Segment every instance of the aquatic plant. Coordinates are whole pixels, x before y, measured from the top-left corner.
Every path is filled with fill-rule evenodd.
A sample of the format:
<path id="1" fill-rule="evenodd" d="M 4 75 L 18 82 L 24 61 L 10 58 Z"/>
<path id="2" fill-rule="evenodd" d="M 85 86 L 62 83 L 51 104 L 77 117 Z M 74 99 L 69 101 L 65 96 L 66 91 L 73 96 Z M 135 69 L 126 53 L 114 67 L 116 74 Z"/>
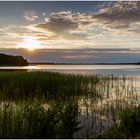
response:
<path id="1" fill-rule="evenodd" d="M 96 137 L 106 132 L 111 128 L 119 123 L 121 119 L 119 114 L 126 108 L 139 105 L 139 93 L 136 87 L 136 83 L 134 77 L 128 77 L 121 75 L 91 75 L 87 76 L 70 74 L 65 74 L 46 72 L 0 72 L 0 137 L 3 138 L 87 138 Z M 121 133 L 119 137 L 123 137 Z"/>

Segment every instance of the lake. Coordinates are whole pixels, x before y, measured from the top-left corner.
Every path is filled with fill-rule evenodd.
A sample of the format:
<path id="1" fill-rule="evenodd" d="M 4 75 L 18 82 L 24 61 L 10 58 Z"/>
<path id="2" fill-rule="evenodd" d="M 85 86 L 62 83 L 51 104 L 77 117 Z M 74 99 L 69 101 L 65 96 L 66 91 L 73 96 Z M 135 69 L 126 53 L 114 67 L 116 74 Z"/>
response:
<path id="1" fill-rule="evenodd" d="M 10 71 L 15 70 L 27 70 L 28 72 L 33 71 L 43 71 L 60 72 L 65 73 L 82 74 L 112 74 L 119 75 L 117 74 L 124 75 L 139 75 L 140 73 L 140 65 L 31 65 L 27 66 L 12 66 L 4 67 L 6 66 L 0 67 L 0 69 L 1 71 L 6 70 Z"/>
<path id="2" fill-rule="evenodd" d="M 0 67 L 1 72 L 2 71 L 9 70 L 7 71 L 15 70 L 32 72 L 33 71 L 43 71 L 60 72 L 64 73 L 83 74 L 85 75 L 100 74 L 106 75 L 115 74 L 104 79 L 101 78 L 101 81 L 99 85 L 89 83 L 88 89 L 93 86 L 91 92 L 94 88 L 95 93 L 97 93 L 103 97 L 98 99 L 96 98 L 95 98 L 94 94 L 84 94 L 87 96 L 77 96 L 79 97 L 78 101 L 80 113 L 79 120 L 81 122 L 79 126 L 83 128 L 75 134 L 74 138 L 86 138 L 90 135 L 97 135 L 102 133 L 109 129 L 114 123 L 119 122 L 119 117 L 120 111 L 129 106 L 135 105 L 139 104 L 140 100 L 140 65 L 29 65 L 31 66 L 7 67 Z M 56 87 L 56 85 L 59 85 L 59 81 L 53 84 L 49 84 L 44 88 L 48 87 L 48 89 L 52 89 L 51 87 Z M 68 81 L 65 86 L 65 82 L 61 82 L 64 83 L 62 89 L 67 90 L 67 87 L 69 87 Z M 27 86 L 30 90 L 30 88 L 29 84 L 34 84 L 34 82 L 31 83 L 29 79 L 29 83 L 27 80 Z M 56 91 L 62 88 L 55 88 Z M 83 86 L 82 90 L 85 90 L 85 87 Z M 70 88 L 72 83 L 70 81 Z M 26 80 L 23 85 L 25 84 L 26 86 Z M 117 75 L 116 77 L 113 75 Z M 118 78 L 119 76 L 120 74 L 120 78 Z M 50 79 L 51 82 L 51 78 L 47 78 Z M 23 81 L 19 81 L 17 82 L 21 82 Z M 80 87 L 81 87 L 83 83 L 82 83 Z M 30 73 L 25 73 L 28 74 Z M 124 75 L 126 76 L 121 76 Z M 40 80 L 35 80 L 38 81 Z M 10 91 L 11 93 L 11 88 Z M 50 91 L 52 90 L 47 90 Z"/>

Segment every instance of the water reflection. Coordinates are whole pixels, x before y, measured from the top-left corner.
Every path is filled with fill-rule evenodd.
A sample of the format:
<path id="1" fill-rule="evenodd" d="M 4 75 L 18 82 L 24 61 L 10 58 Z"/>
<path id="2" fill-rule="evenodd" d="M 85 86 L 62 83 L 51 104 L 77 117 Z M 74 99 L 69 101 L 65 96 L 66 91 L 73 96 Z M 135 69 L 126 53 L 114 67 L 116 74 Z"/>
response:
<path id="1" fill-rule="evenodd" d="M 79 74 L 84 74 L 88 75 L 95 74 L 116 74 L 102 79 L 100 84 L 95 86 L 94 88 L 96 89 L 98 93 L 102 95 L 102 98 L 97 100 L 90 95 L 88 95 L 85 97 L 80 96 L 79 99 L 79 105 L 81 113 L 79 119 L 81 122 L 80 124 L 83 129 L 74 135 L 79 138 L 89 138 L 90 134 L 95 135 L 102 133 L 111 127 L 113 123 L 119 122 L 119 115 L 120 111 L 129 106 L 138 105 L 140 101 L 140 66 L 138 65 L 30 65 L 32 66 L 20 67 L 0 67 L 0 70 L 10 70 L 15 71 L 19 70 L 31 72 L 32 71 L 47 71 L 64 73 Z M 121 75 L 126 75 L 125 77 Z"/>
<path id="2" fill-rule="evenodd" d="M 136 84 L 137 82 L 135 78 L 129 75 L 128 77 L 120 76 L 115 76 L 114 75 L 107 77 L 105 79 L 105 77 L 101 80 L 100 84 L 95 87 L 97 91 L 97 92 L 103 97 L 97 100 L 91 98 L 91 96 L 81 97 L 81 100 L 79 100 L 79 104 L 81 109 L 81 114 L 82 114 L 80 119 L 82 120 L 81 127 L 83 124 L 84 128 L 80 133 L 81 137 L 84 136 L 89 139 L 90 135 L 95 136 L 104 132 L 109 129 L 112 125 L 120 121 L 119 119 L 119 115 L 121 111 L 127 107 L 138 106 L 140 103 L 140 90 L 135 87 L 139 86 Z M 136 79 L 139 80 L 140 80 L 140 79 Z"/>
<path id="3" fill-rule="evenodd" d="M 0 70 L 26 70 L 30 72 L 31 71 L 46 71 L 59 72 L 66 73 L 83 74 L 120 74 L 127 75 L 140 74 L 140 65 L 30 65 L 28 66 L 18 66 L 0 67 Z"/>

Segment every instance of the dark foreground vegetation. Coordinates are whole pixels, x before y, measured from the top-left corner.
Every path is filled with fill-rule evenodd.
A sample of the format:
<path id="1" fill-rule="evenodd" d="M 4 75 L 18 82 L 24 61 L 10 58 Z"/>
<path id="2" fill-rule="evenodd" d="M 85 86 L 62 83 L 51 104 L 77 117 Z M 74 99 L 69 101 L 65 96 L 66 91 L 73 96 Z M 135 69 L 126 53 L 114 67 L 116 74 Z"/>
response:
<path id="1" fill-rule="evenodd" d="M 97 76 L 90 76 L 72 75 L 62 74 L 47 72 L 0 72 L 0 96 L 2 99 L 14 101 L 18 101 L 28 99 L 43 99 L 48 100 L 53 99 L 57 100 L 59 99 L 68 100 L 71 98 L 75 98 L 75 96 L 86 96 L 89 94 L 94 96 L 95 98 L 99 96 L 96 91 L 95 87 L 96 85 L 99 81 L 99 77 Z"/>
<path id="2" fill-rule="evenodd" d="M 0 66 L 27 66 L 28 64 L 27 60 L 25 59 L 21 56 L 16 56 L 4 54 L 0 54 Z"/>
<path id="3" fill-rule="evenodd" d="M 95 75 L 91 76 L 73 75 L 64 74 L 47 72 L 0 72 L 0 138 L 138 138 L 140 130 L 140 119 L 139 96 L 136 91 L 134 86 L 134 82 L 133 78 L 126 79 L 126 77 L 122 76 L 107 76 Z"/>
<path id="4" fill-rule="evenodd" d="M 140 138 L 140 106 L 136 107 L 135 105 L 135 107 L 131 107 L 127 108 L 120 113 L 120 122 L 112 126 L 108 131 L 103 134 L 98 136 L 97 138 L 116 139 L 124 139 L 133 138 L 131 139 L 138 138 L 136 139 Z"/>
<path id="5" fill-rule="evenodd" d="M 99 96 L 95 91 L 93 86 L 99 82 L 99 78 L 96 76 L 87 77 L 78 75 L 68 75 L 55 73 L 43 72 L 33 72 L 29 73 L 25 72 L 0 72 L 0 99 L 1 103 L 0 110 L 0 138 L 73 138 L 75 132 L 81 129 L 83 127 L 78 126 L 80 122 L 79 117 L 80 114 L 78 101 L 78 97 L 85 96 L 90 94 L 96 98 Z M 89 82 L 92 85 L 89 88 Z"/>
<path id="6" fill-rule="evenodd" d="M 2 102 L 2 105 L 0 109 L 0 138 L 73 138 L 73 133 L 79 130 L 78 123 L 79 125 L 78 116 L 79 116 L 78 105 L 76 101 L 69 102 L 65 102 L 59 103 L 61 102 L 49 104 L 52 106 L 46 106 L 46 109 L 40 102 L 36 101 L 23 101 L 25 102 L 18 103 L 18 104 L 6 102 Z"/>

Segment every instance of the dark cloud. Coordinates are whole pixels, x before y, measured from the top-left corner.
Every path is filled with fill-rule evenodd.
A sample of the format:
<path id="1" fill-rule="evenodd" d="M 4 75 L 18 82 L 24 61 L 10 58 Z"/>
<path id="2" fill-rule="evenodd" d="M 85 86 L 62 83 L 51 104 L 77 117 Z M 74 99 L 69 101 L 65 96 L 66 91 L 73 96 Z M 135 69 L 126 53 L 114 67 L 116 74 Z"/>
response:
<path id="1" fill-rule="evenodd" d="M 99 7 L 98 11 L 84 13 L 69 11 L 62 11 L 54 13 L 52 13 L 45 18 L 45 21 L 37 24 L 31 25 L 30 26 L 35 32 L 39 32 L 34 35 L 38 40 L 42 41 L 43 45 L 45 45 L 51 47 L 57 46 L 55 48 L 63 46 L 68 47 L 73 47 L 77 48 L 82 47 L 82 48 L 89 47 L 93 48 L 103 45 L 101 46 L 107 45 L 105 46 L 115 45 L 111 47 L 114 47 L 117 43 L 119 46 L 119 43 L 124 45 L 125 46 L 130 42 L 134 43 L 134 40 L 129 37 L 130 41 L 125 38 L 125 36 L 132 35 L 138 35 L 140 32 L 140 3 L 135 1 L 119 1 L 115 2 L 104 2 L 105 4 Z"/>
<path id="2" fill-rule="evenodd" d="M 44 19 L 47 20 L 43 23 L 40 23 L 34 26 L 34 27 L 48 31 L 50 31 L 54 33 L 59 34 L 67 32 L 71 30 L 76 30 L 74 29 L 78 28 L 78 24 L 77 22 L 72 20 L 71 18 L 67 17 L 64 16 L 66 15 L 62 13 L 61 17 L 60 14 L 61 13 L 57 13 L 55 14 L 49 16 L 51 17 Z"/>
<path id="3" fill-rule="evenodd" d="M 104 6 L 100 9 L 99 10 L 96 14 L 93 15 L 93 19 L 94 18 L 98 20 L 103 21 L 101 22 L 109 27 L 119 29 L 125 28 L 129 28 L 130 24 L 136 22 L 140 22 L 140 9 L 139 2 L 135 1 L 120 1 L 118 2 L 111 2 L 111 4 L 106 6 Z"/>
<path id="4" fill-rule="evenodd" d="M 43 30 L 43 31 L 52 33 L 56 35 L 61 36 L 64 38 L 75 39 L 86 39 L 90 37 L 98 34 L 102 34 L 104 33 L 104 29 L 106 30 L 105 32 L 115 32 L 111 30 L 113 29 L 117 29 L 119 33 L 123 31 L 123 32 L 125 31 L 121 29 L 124 29 L 128 31 L 126 32 L 133 32 L 138 33 L 138 31 L 136 27 L 135 29 L 129 25 L 138 22 L 140 22 L 140 9 L 139 2 L 133 1 L 120 1 L 118 2 L 105 2 L 105 5 L 103 5 L 97 10 L 99 11 L 88 13 L 83 13 L 68 11 L 64 11 L 50 14 L 49 17 L 45 18 L 45 22 L 36 24 L 37 25 L 33 25 L 33 27 L 39 30 Z M 88 33 L 83 31 L 90 28 L 91 31 L 92 29 L 92 34 L 88 32 Z M 71 33 L 71 31 L 76 31 L 75 33 Z"/>
<path id="5" fill-rule="evenodd" d="M 52 62 L 77 63 L 93 63 L 118 62 L 139 62 L 140 58 L 140 50 L 134 50 L 132 51 L 128 49 L 75 49 L 77 50 L 69 49 L 51 49 L 53 50 L 47 49 L 41 49 L 37 50 L 32 53 L 31 53 L 24 49 L 2 49 L 0 50 L 3 54 L 4 53 L 15 55 L 21 55 L 25 57 L 28 61 L 33 62 Z M 136 51 L 137 53 L 133 52 Z M 112 53 L 113 52 L 115 53 Z M 124 53 L 121 53 L 122 52 Z"/>
<path id="6" fill-rule="evenodd" d="M 92 15 L 83 13 L 68 11 L 61 11 L 63 12 L 52 13 L 48 16 L 50 17 L 45 18 L 45 22 L 36 24 L 37 25 L 32 25 L 31 29 L 36 30 L 42 32 L 44 32 L 52 34 L 51 36 L 60 37 L 69 39 L 73 39 L 77 40 L 82 39 L 86 39 L 86 38 L 89 34 L 84 31 L 84 28 L 88 26 L 88 25 L 92 23 L 91 21 L 92 19 Z"/>

